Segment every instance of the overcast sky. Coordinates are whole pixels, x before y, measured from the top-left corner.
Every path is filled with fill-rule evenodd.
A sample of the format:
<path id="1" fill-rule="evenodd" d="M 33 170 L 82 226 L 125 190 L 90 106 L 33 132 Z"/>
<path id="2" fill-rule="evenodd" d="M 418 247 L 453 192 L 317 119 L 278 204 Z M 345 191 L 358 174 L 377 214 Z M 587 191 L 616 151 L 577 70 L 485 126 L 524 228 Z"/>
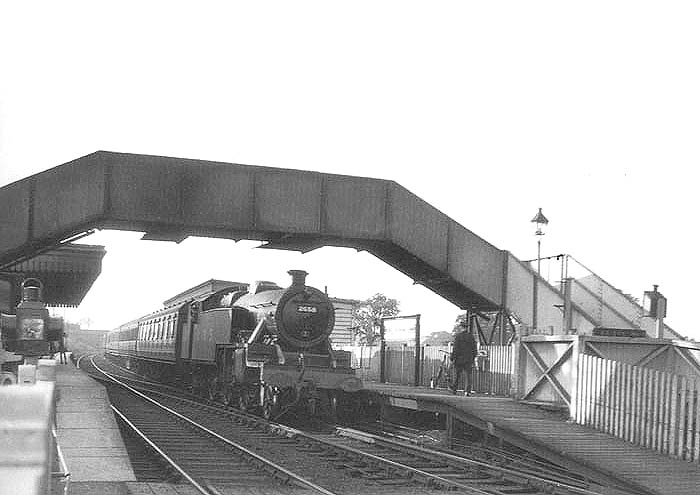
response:
<path id="1" fill-rule="evenodd" d="M 618 288 L 639 298 L 656 283 L 669 300 L 668 323 L 683 335 L 700 338 L 694 312 L 700 270 L 697 259 L 698 167 L 700 160 L 700 3 L 690 2 L 446 2 L 137 2 L 121 1 L 107 8 L 103 2 L 0 2 L 0 186 L 97 150 L 165 155 L 393 179 L 491 243 L 525 260 L 537 256 L 531 220 L 540 206 L 551 222 L 543 241 L 543 254 L 569 253 Z M 100 234 L 87 240 L 108 245 L 102 275 L 79 309 L 99 326 L 111 326 L 149 310 L 173 294 L 211 277 L 244 281 L 265 277 L 286 285 L 288 268 L 304 268 L 311 272 L 310 282 L 336 296 L 361 299 L 380 291 L 400 300 L 404 314 L 423 313 L 425 331 L 450 329 L 458 310 L 365 253 L 328 247 L 307 255 L 252 249 L 257 244 L 195 238 L 176 245 L 140 241 L 132 234 Z"/>

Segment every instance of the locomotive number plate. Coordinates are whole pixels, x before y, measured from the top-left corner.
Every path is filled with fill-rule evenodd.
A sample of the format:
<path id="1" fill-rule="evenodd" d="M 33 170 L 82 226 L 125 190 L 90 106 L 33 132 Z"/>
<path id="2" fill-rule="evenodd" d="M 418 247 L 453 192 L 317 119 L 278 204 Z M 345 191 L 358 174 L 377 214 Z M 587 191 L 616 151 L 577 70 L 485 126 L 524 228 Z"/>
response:
<path id="1" fill-rule="evenodd" d="M 318 312 L 318 308 L 314 306 L 301 306 L 301 305 L 297 307 L 297 312 L 304 313 L 316 313 Z"/>

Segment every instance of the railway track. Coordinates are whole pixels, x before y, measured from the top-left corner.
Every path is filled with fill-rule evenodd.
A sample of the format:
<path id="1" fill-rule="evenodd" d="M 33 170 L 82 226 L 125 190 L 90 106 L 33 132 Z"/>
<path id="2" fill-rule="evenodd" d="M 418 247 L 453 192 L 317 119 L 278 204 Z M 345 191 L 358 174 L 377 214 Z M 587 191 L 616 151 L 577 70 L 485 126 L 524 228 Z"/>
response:
<path id="1" fill-rule="evenodd" d="M 417 479 L 422 479 L 426 484 L 477 494 L 514 494 L 529 493 L 533 494 L 590 495 L 601 493 L 579 484 L 575 485 L 552 480 L 539 474 L 534 474 L 487 462 L 466 458 L 452 454 L 405 443 L 353 429 L 339 428 L 335 435 L 325 435 L 322 440 L 336 446 L 342 446 L 347 454 L 337 460 L 345 463 L 351 458 L 360 463 L 366 463 L 376 469 L 391 469 L 395 467 L 408 471 Z"/>
<path id="2" fill-rule="evenodd" d="M 451 448 L 445 448 L 439 433 L 413 428 L 398 424 L 383 422 L 377 422 L 355 426 L 355 430 L 391 440 L 412 444 L 469 459 L 485 462 L 548 480 L 571 486 L 582 488 L 589 488 L 590 484 L 584 477 L 546 460 L 537 457 L 530 453 L 514 447 L 499 447 L 453 438 Z"/>
<path id="3" fill-rule="evenodd" d="M 112 381 L 108 383 L 112 408 L 119 419 L 125 424 L 162 458 L 173 474 L 191 485 L 200 493 L 207 495 L 217 495 L 221 487 L 226 489 L 255 486 L 262 491 L 276 491 L 283 484 L 307 493 L 318 493 L 331 495 L 335 493 L 307 480 L 291 471 L 231 440 L 220 435 L 193 419 L 169 407 L 161 400 L 157 400 L 127 385 L 100 368 L 91 360 L 91 366 Z"/>
<path id="4" fill-rule="evenodd" d="M 450 454 L 347 429 L 339 429 L 337 434 L 311 434 L 265 421 L 260 418 L 155 390 L 157 384 L 137 379 L 133 376 L 126 379 L 140 382 L 137 387 L 151 390 L 146 393 L 168 410 L 176 411 L 224 439 L 234 438 L 243 448 L 269 458 L 278 466 L 284 465 L 315 486 L 330 493 L 400 493 L 404 495 L 430 493 L 445 489 L 468 494 L 514 495 L 523 494 L 592 495 L 599 493 L 577 483 L 568 484 L 494 463 L 468 459 Z M 157 431 L 152 435 L 178 455 L 187 456 L 188 452 L 178 452 L 178 445 L 190 443 L 178 434 Z M 209 471 L 205 471 L 198 477 L 211 483 L 214 479 L 224 482 Z M 273 477 L 290 482 L 284 476 L 269 471 L 263 478 Z M 166 425 L 157 422 L 156 430 Z M 218 455 L 208 456 L 216 461 Z M 247 486 L 258 481 L 251 479 Z"/>

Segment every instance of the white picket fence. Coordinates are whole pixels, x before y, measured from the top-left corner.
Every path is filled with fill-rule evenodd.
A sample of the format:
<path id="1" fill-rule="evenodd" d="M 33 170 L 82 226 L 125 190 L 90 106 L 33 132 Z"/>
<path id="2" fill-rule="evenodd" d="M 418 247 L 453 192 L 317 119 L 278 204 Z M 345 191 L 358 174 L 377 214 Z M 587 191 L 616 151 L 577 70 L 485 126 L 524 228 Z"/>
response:
<path id="1" fill-rule="evenodd" d="M 700 384 L 683 376 L 631 365 L 588 355 L 581 355 L 578 364 L 578 377 L 575 392 L 572 396 L 572 417 L 578 424 L 586 425 L 636 444 L 682 459 L 696 463 L 700 462 L 700 403 L 698 399 Z"/>

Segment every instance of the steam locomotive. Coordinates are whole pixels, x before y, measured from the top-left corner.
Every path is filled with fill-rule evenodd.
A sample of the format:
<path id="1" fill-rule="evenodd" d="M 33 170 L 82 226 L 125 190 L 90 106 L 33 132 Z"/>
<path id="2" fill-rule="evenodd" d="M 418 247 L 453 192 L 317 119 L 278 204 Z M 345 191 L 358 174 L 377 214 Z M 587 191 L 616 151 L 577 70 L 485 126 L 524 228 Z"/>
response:
<path id="1" fill-rule="evenodd" d="M 0 333 L 1 337 L 0 354 L 0 385 L 16 383 L 17 368 L 22 362 L 33 363 L 41 356 L 51 354 L 54 345 L 62 341 L 64 334 L 64 322 L 62 318 L 49 316 L 49 311 L 43 299 L 43 284 L 37 278 L 28 278 L 21 283 L 21 300 L 16 309 L 16 314 L 0 314 Z"/>
<path id="2" fill-rule="evenodd" d="M 123 325 L 106 334 L 106 354 L 145 375 L 183 387 L 228 405 L 258 413 L 265 417 L 277 417 L 290 410 L 304 409 L 311 414 L 336 416 L 340 403 L 352 402 L 352 396 L 363 387 L 351 368 L 350 353 L 333 350 L 329 337 L 334 325 L 334 308 L 326 294 L 305 284 L 306 271 L 290 269 L 291 287 L 283 288 L 271 282 L 259 281 L 249 287 L 245 284 L 234 285 L 171 306 Z"/>

